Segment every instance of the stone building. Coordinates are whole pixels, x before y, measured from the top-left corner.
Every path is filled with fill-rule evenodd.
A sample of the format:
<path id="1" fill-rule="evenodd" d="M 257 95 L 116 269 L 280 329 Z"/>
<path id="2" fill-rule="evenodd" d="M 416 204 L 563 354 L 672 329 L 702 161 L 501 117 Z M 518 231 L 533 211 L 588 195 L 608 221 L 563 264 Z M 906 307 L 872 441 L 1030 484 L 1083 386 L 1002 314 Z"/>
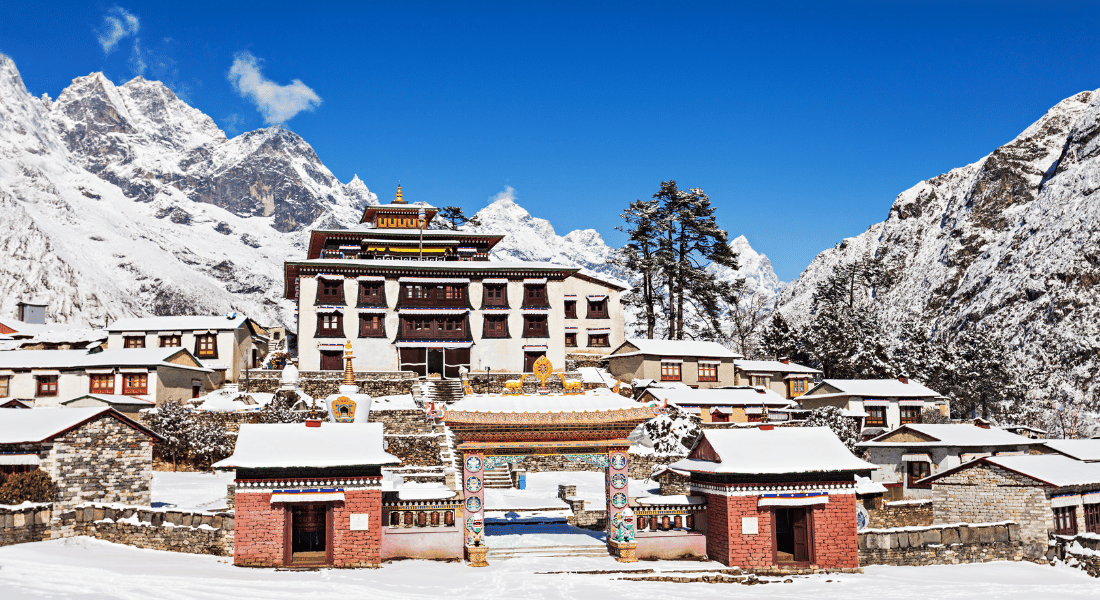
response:
<path id="1" fill-rule="evenodd" d="M 186 348 L 207 367 L 224 373 L 226 382 L 237 382 L 246 369 L 259 368 L 269 349 L 269 339 L 262 335 L 263 330 L 250 319 L 236 312 L 223 315 L 208 316 L 202 315 L 145 317 L 118 319 L 108 327 L 107 349 L 138 348 Z"/>
<path id="2" fill-rule="evenodd" d="M 788 399 L 798 398 L 807 392 L 814 384 L 815 379 L 821 376 L 822 371 L 794 363 L 787 360 L 749 360 L 737 359 L 735 363 L 735 377 L 732 385 L 741 386 L 763 387 L 771 390 Z"/>
<path id="3" fill-rule="evenodd" d="M 757 428 L 704 430 L 703 437 L 687 458 L 672 464 L 670 468 L 691 472 L 691 491 L 706 498 L 706 532 L 707 556 L 724 564 L 746 568 L 787 567 L 857 568 L 859 564 L 856 528 L 856 476 L 866 476 L 875 466 L 854 457 L 829 428 L 777 428 L 766 425 Z"/>
<path id="4" fill-rule="evenodd" d="M 1010 520 L 1018 524 L 1027 555 L 1034 558 L 1044 555 L 1050 534 L 1071 535 L 1087 532 L 1100 534 L 1100 464 L 1081 462 L 1062 455 L 1014 455 L 983 457 L 921 480 L 920 484 L 931 486 L 934 521 L 938 523 L 986 523 Z"/>
<path id="5" fill-rule="evenodd" d="M 788 412 L 768 413 L 773 410 L 785 409 L 795 406 L 794 402 L 767 388 L 739 387 L 724 387 L 705 389 L 685 389 L 647 388 L 638 400 L 673 403 L 683 411 L 698 416 L 703 423 L 727 422 L 732 423 L 743 423 L 786 420 Z"/>
<path id="6" fill-rule="evenodd" d="M 992 455 L 1028 454 L 1031 448 L 1039 448 L 1042 442 L 986 426 L 962 424 L 909 424 L 856 445 L 866 450 L 866 459 L 877 466 L 872 478 L 890 489 L 887 500 L 914 499 L 927 499 L 932 497 L 932 489 L 920 480 L 956 467 L 966 462 Z"/>
<path id="7" fill-rule="evenodd" d="M 43 470 L 56 482 L 60 490 L 59 504 L 63 506 L 89 502 L 98 502 L 149 505 L 152 474 L 152 445 L 160 437 L 137 422 L 109 408 L 0 410 L 0 472 L 10 473 Z"/>
<path id="8" fill-rule="evenodd" d="M 826 379 L 815 385 L 798 399 L 803 407 L 810 410 L 823 406 L 833 406 L 847 410 L 853 415 L 862 415 L 861 429 L 865 439 L 904 425 L 921 423 L 923 410 L 934 409 L 944 415 L 950 414 L 947 400 L 938 393 L 914 380 L 902 377 L 897 379 L 858 379 L 852 380 Z"/>
<path id="9" fill-rule="evenodd" d="M 383 450 L 383 426 L 379 423 L 335 423 L 310 420 L 303 424 L 246 424 L 241 426 L 234 454 L 214 466 L 220 469 L 236 468 L 234 565 L 268 567 L 315 566 L 352 567 L 379 566 L 382 561 L 383 496 L 381 466 L 399 464 L 400 460 Z"/>
<path id="10" fill-rule="evenodd" d="M 342 370 L 341 355 L 345 341 L 352 341 L 356 372 L 412 371 L 421 375 L 440 374 L 448 378 L 458 377 L 460 370 L 526 373 L 540 356 L 564 366 L 566 352 L 604 354 L 624 340 L 624 319 L 620 298 L 625 286 L 555 263 L 489 261 L 489 252 L 505 235 L 429 228 L 438 210 L 424 203 L 408 204 L 399 190 L 392 204 L 366 207 L 359 227 L 350 230 L 312 230 L 306 259 L 285 262 L 285 298 L 297 301 L 298 367 L 303 371 Z"/>
<path id="11" fill-rule="evenodd" d="M 61 406 L 74 399 L 84 398 L 72 406 L 105 406 L 162 403 L 172 400 L 185 401 L 221 387 L 223 372 L 207 368 L 185 348 L 169 347 L 113 349 L 99 351 L 77 350 L 24 350 L 0 352 L 0 396 L 32 401 L 36 408 Z"/>
<path id="12" fill-rule="evenodd" d="M 648 380 L 663 382 L 677 382 L 689 387 L 703 389 L 734 384 L 734 360 L 741 356 L 715 342 L 684 340 L 667 340 L 632 338 L 617 346 L 608 356 L 609 372 L 623 381 Z"/>

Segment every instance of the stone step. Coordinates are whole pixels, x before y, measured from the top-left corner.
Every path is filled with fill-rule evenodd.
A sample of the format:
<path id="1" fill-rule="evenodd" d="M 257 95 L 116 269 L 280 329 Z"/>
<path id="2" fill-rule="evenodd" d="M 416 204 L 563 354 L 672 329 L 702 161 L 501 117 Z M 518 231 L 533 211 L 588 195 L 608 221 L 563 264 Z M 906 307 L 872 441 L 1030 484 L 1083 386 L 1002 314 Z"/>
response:
<path id="1" fill-rule="evenodd" d="M 551 546 L 508 548 L 490 548 L 487 555 L 487 560 L 505 560 L 513 558 L 532 557 L 552 557 L 556 558 L 571 557 L 610 557 L 608 547 L 601 545 L 591 545 L 589 546 Z"/>

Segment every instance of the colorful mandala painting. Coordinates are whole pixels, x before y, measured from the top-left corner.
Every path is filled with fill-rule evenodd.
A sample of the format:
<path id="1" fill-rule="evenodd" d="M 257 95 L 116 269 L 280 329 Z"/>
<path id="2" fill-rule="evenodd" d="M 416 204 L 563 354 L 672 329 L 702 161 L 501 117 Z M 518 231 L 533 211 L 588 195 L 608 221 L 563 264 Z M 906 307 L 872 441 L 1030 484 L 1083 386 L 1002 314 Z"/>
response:
<path id="1" fill-rule="evenodd" d="M 613 494 L 611 502 L 615 508 L 624 508 L 627 504 L 627 495 L 621 492 Z"/>
<path id="2" fill-rule="evenodd" d="M 470 456 L 466 458 L 465 463 L 466 469 L 471 472 L 479 472 L 482 467 L 482 461 L 480 457 L 475 455 L 476 456 Z"/>
<path id="3" fill-rule="evenodd" d="M 621 453 L 616 453 L 611 456 L 610 463 L 613 468 L 618 469 L 622 469 L 626 467 L 627 463 L 627 458 L 625 454 Z"/>
<path id="4" fill-rule="evenodd" d="M 625 487 L 627 483 L 627 479 L 626 476 L 620 473 L 615 473 L 611 478 L 611 485 L 616 489 L 621 489 Z"/>
<path id="5" fill-rule="evenodd" d="M 475 476 L 471 476 L 466 480 L 465 485 L 466 490 L 470 492 L 478 492 L 482 487 L 482 483 L 481 479 Z"/>
<path id="6" fill-rule="evenodd" d="M 467 499 L 465 503 L 466 510 L 472 513 L 479 512 L 482 506 L 482 502 L 480 498 L 476 496 L 474 496 Z"/>

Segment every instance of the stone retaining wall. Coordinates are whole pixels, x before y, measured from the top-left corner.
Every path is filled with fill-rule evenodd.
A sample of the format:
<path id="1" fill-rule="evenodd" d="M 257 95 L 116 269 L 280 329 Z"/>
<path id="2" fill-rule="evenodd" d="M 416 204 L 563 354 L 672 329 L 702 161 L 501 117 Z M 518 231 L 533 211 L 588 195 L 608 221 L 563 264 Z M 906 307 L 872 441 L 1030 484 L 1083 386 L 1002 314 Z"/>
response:
<path id="1" fill-rule="evenodd" d="M 888 529 L 866 529 L 858 534 L 858 541 L 860 565 L 896 565 L 913 566 L 1001 561 L 1018 561 L 1024 559 L 1024 549 L 1019 526 L 1012 521 L 998 523 L 937 525 L 926 527 L 907 527 Z"/>
<path id="2" fill-rule="evenodd" d="M 403 466 L 442 466 L 440 456 L 444 433 L 436 434 L 417 434 L 405 435 L 401 434 L 385 435 L 386 451 L 401 459 Z"/>
<path id="3" fill-rule="evenodd" d="M 1100 579 L 1100 534 L 1088 533 L 1072 536 L 1052 535 L 1050 541 L 1051 545 L 1048 558 L 1057 558 L 1064 561 L 1068 565 L 1082 570 L 1092 577 Z"/>
<path id="4" fill-rule="evenodd" d="M 932 502 L 928 500 L 922 501 L 909 501 L 887 502 L 880 508 L 867 510 L 870 518 L 869 526 L 875 528 L 920 527 L 933 525 L 933 509 Z"/>
<path id="5" fill-rule="evenodd" d="M 25 503 L 18 505 L 0 505 L 0 546 L 39 541 L 50 539 L 50 523 L 52 516 L 52 504 Z"/>
<path id="6" fill-rule="evenodd" d="M 407 394 L 411 392 L 412 386 L 417 380 L 417 374 L 407 371 L 393 372 L 356 372 L 355 376 L 360 392 L 374 397 Z M 338 391 L 343 379 L 343 371 L 300 371 L 299 382 L 302 392 L 314 398 L 323 398 Z M 251 370 L 246 384 L 243 374 L 239 382 L 241 392 L 274 393 L 279 389 L 281 381 L 281 371 L 267 370 Z"/>
<path id="7" fill-rule="evenodd" d="M 404 434 L 425 434 L 442 432 L 442 426 L 437 426 L 427 420 L 424 411 L 417 409 L 406 409 L 402 410 L 371 410 L 369 417 L 369 422 L 383 422 L 385 435 Z"/>

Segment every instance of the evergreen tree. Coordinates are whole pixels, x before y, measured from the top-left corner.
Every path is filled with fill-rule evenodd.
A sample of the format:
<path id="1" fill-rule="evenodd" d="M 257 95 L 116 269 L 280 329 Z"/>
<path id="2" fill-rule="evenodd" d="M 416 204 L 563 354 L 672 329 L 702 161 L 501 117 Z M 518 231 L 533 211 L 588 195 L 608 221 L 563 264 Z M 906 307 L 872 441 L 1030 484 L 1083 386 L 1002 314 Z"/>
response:
<path id="1" fill-rule="evenodd" d="M 831 429 L 850 451 L 855 452 L 855 446 L 860 440 L 859 432 L 855 421 L 851 418 L 844 416 L 840 408 L 832 406 L 823 406 L 813 410 L 802 424 L 803 427 L 827 427 Z"/>
<path id="2" fill-rule="evenodd" d="M 792 327 L 779 311 L 773 314 L 771 319 L 763 328 L 760 335 L 761 350 L 762 354 L 775 360 L 786 358 L 798 364 L 819 368 L 820 364 L 809 351 L 804 342 L 805 337 L 803 332 Z"/>
<path id="3" fill-rule="evenodd" d="M 306 415 L 302 413 L 293 410 L 293 401 L 285 394 L 277 393 L 273 398 L 258 414 L 258 419 L 260 423 L 300 423 L 305 421 Z"/>
<path id="4" fill-rule="evenodd" d="M 646 338 L 653 339 L 656 331 L 658 306 L 660 302 L 657 278 L 659 241 L 661 233 L 661 207 L 659 200 L 639 200 L 631 203 L 628 208 L 621 216 L 628 225 L 615 228 L 628 234 L 628 243 L 617 252 L 610 262 L 636 275 L 635 283 L 630 291 L 622 297 L 623 303 L 638 309 L 643 316 Z"/>
<path id="5" fill-rule="evenodd" d="M 223 424 L 212 419 L 206 418 L 195 418 L 188 436 L 192 456 L 201 464 L 209 467 L 215 462 L 231 455 L 234 447 L 234 439 L 226 430 Z"/>
<path id="6" fill-rule="evenodd" d="M 472 217 L 465 217 L 462 207 L 452 206 L 447 206 L 440 209 L 432 223 L 438 223 L 442 229 L 454 230 L 458 230 L 465 225 L 480 226 L 481 222 L 476 215 Z"/>
<path id="7" fill-rule="evenodd" d="M 1023 387 L 1010 366 L 1010 358 L 1005 344 L 996 338 L 989 330 L 974 325 L 956 334 L 950 355 L 952 363 L 949 376 L 939 383 L 940 387 L 937 391 L 954 397 L 954 414 L 966 418 L 977 416 L 988 419 L 1001 416 L 1008 407 L 1018 402 L 1023 397 Z"/>
<path id="8" fill-rule="evenodd" d="M 145 425 L 164 439 L 155 445 L 162 457 L 171 457 L 174 472 L 176 470 L 178 459 L 186 459 L 190 446 L 190 437 L 194 424 L 195 418 L 193 412 L 181 402 L 172 400 L 162 404 L 148 414 L 145 420 Z"/>

